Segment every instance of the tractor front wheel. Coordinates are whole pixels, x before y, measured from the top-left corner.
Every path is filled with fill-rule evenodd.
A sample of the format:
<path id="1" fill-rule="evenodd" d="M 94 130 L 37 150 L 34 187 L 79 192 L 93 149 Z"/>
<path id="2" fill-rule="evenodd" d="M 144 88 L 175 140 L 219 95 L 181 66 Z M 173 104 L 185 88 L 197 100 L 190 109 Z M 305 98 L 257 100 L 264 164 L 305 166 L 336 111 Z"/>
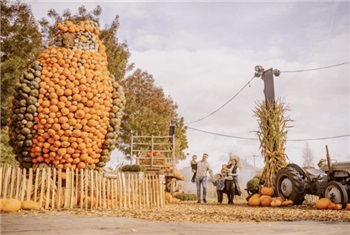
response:
<path id="1" fill-rule="evenodd" d="M 340 183 L 336 181 L 331 181 L 327 183 L 324 194 L 326 198 L 328 198 L 333 202 L 337 204 L 342 204 L 343 208 L 345 208 L 345 207 L 348 202 L 348 195 L 345 187 Z"/>
<path id="2" fill-rule="evenodd" d="M 299 205 L 300 203 L 301 205 L 304 200 L 305 194 L 304 181 L 302 175 L 300 175 L 298 171 L 292 167 L 284 167 L 279 170 L 277 174 L 276 179 L 275 189 L 277 196 L 279 196 L 286 200 L 288 199 L 293 200 L 294 204 Z"/>

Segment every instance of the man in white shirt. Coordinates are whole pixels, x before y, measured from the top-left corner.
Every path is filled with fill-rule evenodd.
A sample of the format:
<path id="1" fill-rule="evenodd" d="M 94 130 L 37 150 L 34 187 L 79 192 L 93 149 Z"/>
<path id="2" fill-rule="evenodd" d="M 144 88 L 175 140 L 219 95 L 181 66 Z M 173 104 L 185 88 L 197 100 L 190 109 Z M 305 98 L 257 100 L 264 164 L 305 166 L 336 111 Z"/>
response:
<path id="1" fill-rule="evenodd" d="M 197 203 L 201 203 L 201 187 L 203 187 L 203 202 L 206 203 L 207 183 L 208 179 L 207 178 L 207 173 L 208 171 L 212 179 L 213 177 L 213 175 L 211 167 L 208 161 L 207 162 L 208 154 L 206 153 L 204 153 L 201 161 L 198 162 L 197 167 L 197 172 L 195 180 L 197 189 Z"/>

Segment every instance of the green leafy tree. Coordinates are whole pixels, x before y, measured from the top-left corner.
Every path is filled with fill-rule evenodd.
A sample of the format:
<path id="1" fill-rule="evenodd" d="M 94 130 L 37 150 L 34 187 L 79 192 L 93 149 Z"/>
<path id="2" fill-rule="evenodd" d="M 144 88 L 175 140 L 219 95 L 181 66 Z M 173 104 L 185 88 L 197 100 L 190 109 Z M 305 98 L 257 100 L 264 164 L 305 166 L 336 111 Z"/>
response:
<path id="1" fill-rule="evenodd" d="M 22 72 L 37 56 L 41 50 L 42 38 L 30 8 L 27 4 L 17 1 L 1 0 L 1 37 L 0 42 L 1 46 L 1 50 L 0 54 L 1 58 L 1 125 L 2 127 L 6 126 L 9 118 L 9 112 L 11 97 L 14 92 L 15 83 L 20 76 Z"/>
<path id="2" fill-rule="evenodd" d="M 129 76 L 122 82 L 127 102 L 126 101 L 125 118 L 121 126 L 121 132 L 119 136 L 120 142 L 120 149 L 125 155 L 129 155 L 131 150 L 130 142 L 131 140 L 131 135 L 142 136 L 168 136 L 170 123 L 173 119 L 177 124 L 175 131 L 175 142 L 176 156 L 177 160 L 183 159 L 187 158 L 183 152 L 183 150 L 187 148 L 187 143 L 186 130 L 183 118 L 179 118 L 176 111 L 177 106 L 170 97 L 166 97 L 162 89 L 154 84 L 153 76 L 139 69 L 137 69 L 133 74 Z"/>
<path id="3" fill-rule="evenodd" d="M 1 155 L 0 159 L 0 163 L 11 164 L 17 163 L 17 161 L 15 159 L 15 155 L 13 152 L 12 148 L 9 144 L 9 140 L 10 140 L 8 132 L 8 126 L 1 128 L 0 143 L 0 151 Z"/>

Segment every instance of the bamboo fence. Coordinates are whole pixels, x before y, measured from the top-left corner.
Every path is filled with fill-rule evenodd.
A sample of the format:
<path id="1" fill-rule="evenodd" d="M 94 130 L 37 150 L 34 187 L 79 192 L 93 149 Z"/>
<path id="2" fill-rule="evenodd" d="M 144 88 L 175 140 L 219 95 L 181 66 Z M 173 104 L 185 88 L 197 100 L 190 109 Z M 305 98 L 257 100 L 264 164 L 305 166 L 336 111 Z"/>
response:
<path id="1" fill-rule="evenodd" d="M 16 166 L 0 165 L 0 198 L 13 198 L 22 201 L 33 201 L 38 202 L 45 209 L 71 209 L 75 208 L 86 209 L 127 209 L 160 208 L 165 206 L 165 181 L 163 176 L 153 175 L 146 175 L 142 173 L 122 173 L 106 174 L 102 172 L 87 169 L 81 170 L 71 170 L 67 169 L 66 172 L 50 168 L 22 169 Z"/>

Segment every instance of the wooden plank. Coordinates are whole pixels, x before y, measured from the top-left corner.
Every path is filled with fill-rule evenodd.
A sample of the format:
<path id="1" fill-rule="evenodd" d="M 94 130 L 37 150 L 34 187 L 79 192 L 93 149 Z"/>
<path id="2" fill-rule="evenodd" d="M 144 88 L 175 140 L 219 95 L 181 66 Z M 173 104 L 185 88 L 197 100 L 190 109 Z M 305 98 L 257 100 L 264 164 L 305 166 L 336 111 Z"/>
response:
<path id="1" fill-rule="evenodd" d="M 133 173 L 128 175 L 130 175 L 131 192 L 130 194 L 131 198 L 132 205 L 131 205 L 134 210 L 135 208 L 135 203 L 136 205 L 135 198 L 135 188 L 134 184 L 135 178 L 134 180 L 134 175 Z"/>
<path id="2" fill-rule="evenodd" d="M 125 174 L 123 173 L 121 173 L 122 177 L 122 184 L 123 200 L 124 204 L 123 202 L 123 208 L 126 208 L 127 206 L 127 197 L 126 199 L 127 195 L 127 192 L 125 178 Z"/>
<path id="3" fill-rule="evenodd" d="M 10 166 L 8 166 L 6 170 L 5 176 L 4 179 L 4 191 L 3 198 L 6 198 L 4 199 L 8 198 L 8 194 L 9 180 L 12 170 L 12 167 Z"/>
<path id="4" fill-rule="evenodd" d="M 80 199 L 78 199 L 79 189 L 79 169 L 76 168 L 75 171 L 75 206 L 77 206 L 79 202 L 78 200 Z"/>
<path id="5" fill-rule="evenodd" d="M 102 204 L 101 191 L 100 177 L 102 177 L 102 173 L 100 173 L 96 171 L 93 173 L 95 174 L 95 178 L 96 192 L 96 208 L 100 208 Z"/>
<path id="6" fill-rule="evenodd" d="M 74 200 L 74 190 L 75 174 L 74 170 L 70 170 L 71 178 L 71 184 L 69 189 L 70 193 L 69 192 L 70 198 L 70 207 L 68 208 L 72 209 L 73 208 Z"/>
<path id="7" fill-rule="evenodd" d="M 56 203 L 55 199 L 58 200 L 55 198 L 57 191 L 56 182 L 57 174 L 56 169 L 53 169 L 53 176 L 52 189 L 53 187 L 52 192 L 52 196 L 51 200 L 52 202 L 51 209 L 55 209 Z M 57 204 L 59 203 L 57 200 Z"/>
<path id="8" fill-rule="evenodd" d="M 149 176 L 146 175 L 145 178 L 145 193 L 146 197 L 145 195 L 146 204 L 147 208 L 150 208 L 149 193 Z"/>
<path id="9" fill-rule="evenodd" d="M 106 178 L 103 177 L 102 180 L 102 208 L 105 209 L 106 207 Z"/>
<path id="10" fill-rule="evenodd" d="M 4 198 L 2 195 L 3 180 L 3 173 L 4 169 L 3 171 L 4 168 L 2 164 L 0 166 L 0 198 Z"/>
<path id="11" fill-rule="evenodd" d="M 155 182 L 156 184 L 155 180 L 155 176 L 152 176 L 152 186 L 151 188 L 152 192 L 151 190 L 152 194 L 152 198 L 153 204 L 152 204 L 154 208 L 156 205 L 156 189 Z"/>
<path id="12" fill-rule="evenodd" d="M 93 209 L 95 206 L 94 201 L 95 203 L 96 197 L 95 199 L 95 194 L 94 179 L 94 174 L 93 170 L 90 170 L 90 189 L 91 193 L 89 194 L 91 194 L 90 199 L 91 197 L 91 202 L 90 209 Z"/>
<path id="13" fill-rule="evenodd" d="M 65 176 L 66 174 L 65 178 L 65 182 L 64 195 L 64 207 L 65 209 L 69 208 L 69 190 L 68 190 L 70 186 L 70 173 L 69 169 L 66 169 Z"/>
<path id="14" fill-rule="evenodd" d="M 46 169 L 44 168 L 43 167 L 41 176 L 40 191 L 40 196 L 39 203 L 41 207 L 43 204 L 43 200 L 45 185 L 46 173 Z"/>
<path id="15" fill-rule="evenodd" d="M 130 193 L 131 189 L 131 185 L 130 184 L 131 182 L 130 177 L 131 179 L 130 174 L 127 174 L 127 184 L 128 198 L 128 208 L 132 207 L 131 206 L 131 191 Z"/>
<path id="16" fill-rule="evenodd" d="M 114 209 L 115 207 L 115 199 L 114 201 L 115 195 L 115 188 L 114 181 L 116 180 L 112 179 L 109 179 L 111 183 L 111 199 L 110 197 L 111 205 L 111 209 Z"/>
<path id="17" fill-rule="evenodd" d="M 22 170 L 19 168 L 17 168 L 17 172 L 16 183 L 16 190 L 15 199 L 19 199 L 20 189 L 20 182 Z"/>
<path id="18" fill-rule="evenodd" d="M 142 176 L 144 176 L 139 173 L 137 176 L 137 179 L 138 193 L 139 209 L 143 208 L 142 207 L 142 183 L 143 181 Z"/>
<path id="19" fill-rule="evenodd" d="M 106 205 L 107 203 L 107 208 L 110 209 L 110 196 L 111 198 L 110 189 L 111 189 L 110 180 L 109 179 L 105 179 L 107 184 L 107 201 Z"/>
<path id="20" fill-rule="evenodd" d="M 50 194 L 51 178 L 51 169 L 49 168 L 47 168 L 47 185 L 46 190 L 45 209 L 48 209 L 49 208 L 50 200 Z M 53 201 L 52 203 L 54 203 Z"/>
<path id="21" fill-rule="evenodd" d="M 156 205 L 158 209 L 160 206 L 160 186 L 159 177 L 157 176 L 155 176 L 155 180 L 156 192 L 155 194 L 156 198 Z"/>
<path id="22" fill-rule="evenodd" d="M 37 167 L 35 176 L 34 191 L 34 201 L 37 202 L 37 198 L 38 186 L 39 182 L 40 168 L 38 168 Z M 18 178 L 19 180 L 19 177 Z"/>
<path id="23" fill-rule="evenodd" d="M 25 201 L 30 201 L 31 199 L 32 192 L 33 172 L 33 168 L 30 168 L 29 171 L 28 187 L 27 190 L 27 200 Z"/>
<path id="24" fill-rule="evenodd" d="M 26 168 L 23 169 L 22 180 L 22 187 L 20 201 L 23 201 L 24 199 L 26 187 L 27 186 L 26 183 Z"/>
<path id="25" fill-rule="evenodd" d="M 89 178 L 87 177 L 89 176 L 88 173 L 88 169 L 85 169 L 84 172 L 84 180 L 85 178 L 84 183 L 85 189 L 84 191 L 85 202 L 84 204 L 86 210 L 88 207 L 88 182 Z"/>
<path id="26" fill-rule="evenodd" d="M 82 168 L 80 171 L 80 206 L 81 210 L 83 207 L 84 191 L 84 181 L 83 176 L 84 178 L 84 172 Z"/>
<path id="27" fill-rule="evenodd" d="M 58 172 L 58 196 L 57 194 L 58 199 L 57 208 L 59 209 L 61 208 L 62 188 L 62 169 L 59 169 Z"/>
<path id="28" fill-rule="evenodd" d="M 119 192 L 118 195 L 119 205 L 119 209 L 121 209 L 123 204 L 123 198 L 122 191 L 123 193 L 122 180 L 122 173 L 119 172 L 118 175 L 118 184 L 119 184 L 118 188 L 117 188 Z"/>
<path id="29" fill-rule="evenodd" d="M 15 179 L 15 175 L 17 168 L 13 168 L 11 174 L 10 183 L 11 181 L 10 188 L 9 198 L 13 198 L 14 188 Z"/>

